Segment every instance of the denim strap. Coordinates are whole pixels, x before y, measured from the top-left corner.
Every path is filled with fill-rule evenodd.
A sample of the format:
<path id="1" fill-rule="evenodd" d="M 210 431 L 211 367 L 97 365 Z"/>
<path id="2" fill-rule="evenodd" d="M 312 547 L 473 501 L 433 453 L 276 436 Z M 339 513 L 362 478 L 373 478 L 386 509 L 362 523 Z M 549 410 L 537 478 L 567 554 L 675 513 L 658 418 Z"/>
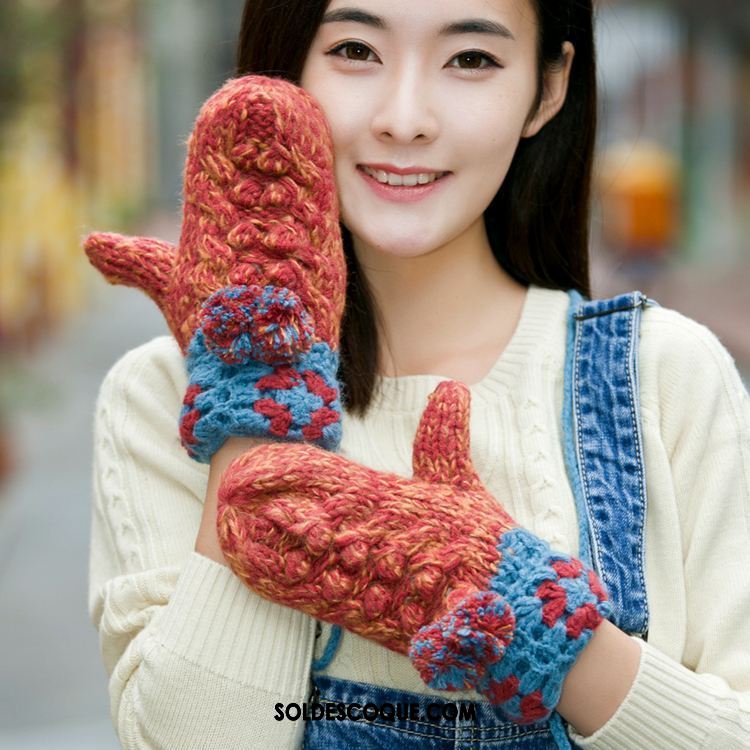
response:
<path id="1" fill-rule="evenodd" d="M 625 632 L 646 636 L 649 618 L 644 569 L 644 533 L 647 499 L 641 433 L 637 354 L 640 328 L 640 314 L 644 305 L 657 304 L 638 291 L 603 300 L 586 301 L 576 290 L 569 290 L 568 343 L 566 358 L 563 427 L 566 461 L 579 518 L 581 559 L 592 564 L 607 589 L 614 609 L 612 621 Z"/>

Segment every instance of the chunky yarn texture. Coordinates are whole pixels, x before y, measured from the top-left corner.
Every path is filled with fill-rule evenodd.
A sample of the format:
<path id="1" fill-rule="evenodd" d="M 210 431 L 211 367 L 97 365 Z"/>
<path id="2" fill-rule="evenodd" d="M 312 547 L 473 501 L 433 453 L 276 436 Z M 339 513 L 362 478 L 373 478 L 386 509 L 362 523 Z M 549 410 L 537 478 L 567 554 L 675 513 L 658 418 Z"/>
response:
<path id="1" fill-rule="evenodd" d="M 186 358 L 190 381 L 180 420 L 181 441 L 192 457 L 206 463 L 229 435 L 263 436 L 313 442 L 329 450 L 339 445 L 341 430 L 341 408 L 337 378 L 340 323 L 344 307 L 346 275 L 333 170 L 333 152 L 328 125 L 318 103 L 302 89 L 286 81 L 257 75 L 229 80 L 202 106 L 189 141 L 184 177 L 183 223 L 178 247 L 156 239 L 95 232 L 85 239 L 86 255 L 111 283 L 139 287 L 157 303 Z"/>
<path id="2" fill-rule="evenodd" d="M 373 470 L 309 445 L 261 445 L 238 458 L 226 469 L 219 491 L 218 529 L 222 549 L 234 572 L 260 595 L 345 628 L 408 656 L 428 686 L 444 690 L 476 689 L 518 724 L 547 718 L 559 701 L 563 679 L 595 629 L 611 609 L 597 576 L 574 558 L 553 552 L 546 542 L 518 526 L 485 488 L 472 465 L 469 447 L 470 391 L 460 383 L 446 380 L 431 394 L 416 435 L 413 452 L 413 479 Z"/>

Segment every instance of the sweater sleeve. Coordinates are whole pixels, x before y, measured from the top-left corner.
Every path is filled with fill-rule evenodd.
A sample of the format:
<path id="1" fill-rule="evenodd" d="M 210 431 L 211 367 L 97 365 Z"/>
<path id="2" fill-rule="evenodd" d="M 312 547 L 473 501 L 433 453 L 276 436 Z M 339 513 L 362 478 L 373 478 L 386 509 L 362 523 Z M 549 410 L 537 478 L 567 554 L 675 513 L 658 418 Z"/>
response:
<path id="1" fill-rule="evenodd" d="M 288 748 L 301 746 L 303 723 L 276 720 L 276 703 L 302 702 L 307 696 L 316 621 L 303 614 L 261 599 L 244 586 L 228 569 L 194 551 L 209 468 L 191 460 L 179 444 L 177 421 L 186 381 L 182 356 L 170 337 L 160 337 L 126 354 L 109 372 L 100 389 L 94 419 L 95 441 L 89 599 L 90 615 L 99 632 L 101 652 L 109 678 L 112 720 L 124 748 Z"/>
<path id="2" fill-rule="evenodd" d="M 652 339 L 640 348 L 650 358 L 652 388 L 642 388 L 642 405 L 658 414 L 664 447 L 669 459 L 683 552 L 686 611 L 686 635 L 680 664 L 644 642 L 639 671 L 628 695 L 612 719 L 587 739 L 573 733 L 573 739 L 583 748 L 599 750 L 646 747 L 691 750 L 737 750 L 750 747 L 750 544 L 750 399 L 730 355 L 709 329 L 669 309 L 649 309 L 649 326 L 643 333 Z"/>

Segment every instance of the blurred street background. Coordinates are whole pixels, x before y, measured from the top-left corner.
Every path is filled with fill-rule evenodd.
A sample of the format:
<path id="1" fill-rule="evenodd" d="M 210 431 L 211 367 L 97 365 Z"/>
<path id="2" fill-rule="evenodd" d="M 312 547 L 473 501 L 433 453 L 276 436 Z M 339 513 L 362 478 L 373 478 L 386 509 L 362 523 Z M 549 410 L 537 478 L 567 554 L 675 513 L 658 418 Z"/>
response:
<path id="1" fill-rule="evenodd" d="M 89 266 L 80 248 L 80 237 L 96 227 L 175 240 L 179 232 L 181 176 L 185 143 L 201 102 L 231 73 L 243 0 L 0 0 L 0 644 L 0 750 L 117 748 L 110 723 L 106 679 L 86 605 L 93 411 L 99 384 L 110 367 L 127 350 L 168 331 L 153 303 L 135 290 L 108 286 Z M 709 326 L 729 349 L 743 374 L 750 372 L 750 4 L 744 0 L 667 0 L 647 2 L 619 1 L 598 4 L 601 122 L 592 235 L 594 293 L 598 297 L 636 289 Z"/>

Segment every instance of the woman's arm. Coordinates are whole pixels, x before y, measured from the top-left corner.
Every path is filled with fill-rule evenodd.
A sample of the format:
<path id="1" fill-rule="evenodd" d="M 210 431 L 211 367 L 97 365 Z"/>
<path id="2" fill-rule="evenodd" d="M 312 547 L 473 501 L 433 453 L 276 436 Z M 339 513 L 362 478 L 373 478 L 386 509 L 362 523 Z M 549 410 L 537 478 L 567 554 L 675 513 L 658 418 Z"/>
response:
<path id="1" fill-rule="evenodd" d="M 102 654 L 109 676 L 112 718 L 124 748 L 161 747 L 294 747 L 301 743 L 302 724 L 274 720 L 275 703 L 300 702 L 307 696 L 315 623 L 309 617 L 261 599 L 246 588 L 226 567 L 207 557 L 198 532 L 208 492 L 205 467 L 189 459 L 178 441 L 177 422 L 185 380 L 184 363 L 174 341 L 164 336 L 127 354 L 112 368 L 102 386 L 96 408 L 94 486 L 90 572 L 90 613 L 99 632 Z"/>
<path id="2" fill-rule="evenodd" d="M 198 534 L 195 544 L 195 551 L 216 562 L 226 566 L 227 562 L 220 547 L 217 531 L 218 488 L 223 473 L 232 460 L 265 441 L 255 438 L 229 437 L 211 459 L 206 495 Z"/>
<path id="3" fill-rule="evenodd" d="M 585 737 L 574 734 L 574 740 L 583 748 L 620 748 L 665 747 L 726 750 L 750 748 L 750 574 L 750 400 L 729 354 L 709 330 L 671 310 L 656 308 L 646 312 L 641 350 L 641 392 L 644 417 L 658 426 L 670 476 L 662 485 L 674 487 L 684 570 L 674 573 L 674 586 L 684 578 L 686 611 L 685 644 L 680 662 L 666 656 L 651 644 L 629 638 L 612 626 L 596 634 L 567 678 L 559 711 Z M 670 570 L 646 571 L 648 576 L 670 576 Z"/>

